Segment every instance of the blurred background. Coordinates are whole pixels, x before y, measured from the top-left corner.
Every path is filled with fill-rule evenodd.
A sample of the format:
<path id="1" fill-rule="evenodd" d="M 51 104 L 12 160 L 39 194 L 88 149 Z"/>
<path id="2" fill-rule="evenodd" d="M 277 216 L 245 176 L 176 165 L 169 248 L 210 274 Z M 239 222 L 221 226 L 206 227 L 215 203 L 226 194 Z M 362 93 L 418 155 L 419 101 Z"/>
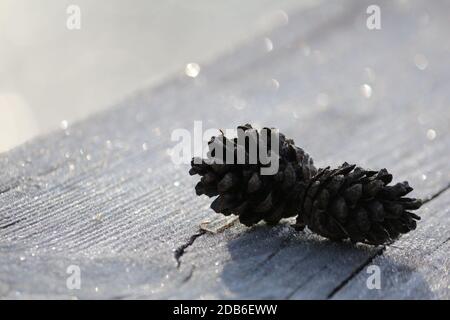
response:
<path id="1" fill-rule="evenodd" d="M 54 133 L 0 155 L 0 298 L 77 298 L 276 298 L 411 298 L 448 297 L 449 244 L 450 134 L 450 44 L 448 40 L 450 0 L 283 0 L 175 0 L 0 0 L 0 153 L 55 129 Z M 264 226 L 248 230 L 237 224 L 212 236 L 198 232 L 203 221 L 217 221 L 207 197 L 194 197 L 195 178 L 188 176 L 189 163 L 178 165 L 173 159 L 179 145 L 171 138 L 176 128 L 192 130 L 196 120 L 202 120 L 204 132 L 210 128 L 232 128 L 240 124 L 277 127 L 312 156 L 317 167 L 336 167 L 345 161 L 372 169 L 388 168 L 396 182 L 408 180 L 415 190 L 410 196 L 427 199 L 419 215 L 423 218 L 417 230 L 390 246 L 371 251 L 310 238 L 308 233 L 297 234 L 285 224 L 267 231 Z M 83 290 L 69 293 L 63 275 L 69 262 L 83 267 Z M 383 269 L 383 290 L 367 290 L 365 266 L 373 262 Z M 374 5 L 381 12 L 380 28 L 370 28 L 368 9 Z M 73 8 L 80 9 L 79 29 L 72 30 L 66 23 L 76 20 Z M 185 146 L 203 138 L 195 132 Z M 92 114 L 106 110 L 100 117 Z"/>
<path id="2" fill-rule="evenodd" d="M 189 1 L 177 0 L 128 1 L 118 0 L 70 0 L 0 0 L 0 152 L 6 151 L 29 139 L 81 119 L 106 108 L 136 90 L 154 85 L 179 72 L 195 72 L 196 63 L 201 65 L 234 48 L 247 39 L 286 23 L 290 12 L 295 12 L 319 5 L 319 0 L 254 0 L 240 1 L 236 0 L 220 1 L 198 0 Z M 66 24 L 70 15 L 66 9 L 71 5 L 77 5 L 81 11 L 80 29 L 70 30 Z"/>

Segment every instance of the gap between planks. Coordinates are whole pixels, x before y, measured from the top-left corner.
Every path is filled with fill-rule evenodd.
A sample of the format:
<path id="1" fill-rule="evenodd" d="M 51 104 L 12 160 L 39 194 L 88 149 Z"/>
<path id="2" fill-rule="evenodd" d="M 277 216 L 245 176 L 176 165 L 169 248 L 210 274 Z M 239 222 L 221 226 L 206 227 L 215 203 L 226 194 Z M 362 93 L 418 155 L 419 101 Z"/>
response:
<path id="1" fill-rule="evenodd" d="M 354 278 L 377 257 L 382 255 L 388 246 L 381 246 L 379 249 L 361 264 L 352 271 L 349 276 L 339 283 L 326 297 L 327 299 L 331 299 Z M 199 227 L 199 231 L 189 237 L 187 241 L 179 246 L 175 251 L 174 256 L 178 270 L 182 263 L 181 259 L 186 253 L 186 249 L 194 245 L 195 241 L 207 233 L 207 231 Z M 423 205 L 436 199 L 445 192 L 450 189 L 450 182 L 449 184 L 423 200 Z M 261 264 L 265 263 L 271 259 L 280 252 L 285 247 L 282 243 L 279 249 L 268 256 Z M 283 298 L 288 299 L 293 296 L 296 292 L 302 288 L 302 285 L 308 281 L 308 280 L 301 284 L 294 290 Z M 183 283 L 188 282 L 192 277 L 195 268 L 194 264 L 188 275 L 184 280 Z M 227 223 L 217 232 L 222 232 L 233 226 L 233 223 Z M 436 248 L 436 250 L 450 239 L 448 238 Z M 388 245 L 392 247 L 395 241 Z M 323 270 L 322 268 L 319 272 Z"/>

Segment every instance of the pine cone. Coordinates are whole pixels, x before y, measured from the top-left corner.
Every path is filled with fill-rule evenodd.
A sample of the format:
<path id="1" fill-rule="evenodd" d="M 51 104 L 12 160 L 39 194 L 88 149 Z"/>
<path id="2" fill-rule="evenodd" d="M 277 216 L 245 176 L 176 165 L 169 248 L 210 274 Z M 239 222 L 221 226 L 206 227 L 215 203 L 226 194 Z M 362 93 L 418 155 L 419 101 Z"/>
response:
<path id="1" fill-rule="evenodd" d="M 249 164 L 249 142 L 242 146 L 238 145 L 237 138 L 229 141 L 223 134 L 212 138 L 208 144 L 218 143 L 223 145 L 225 155 L 228 140 L 233 149 L 235 164 L 221 164 L 214 160 L 216 152 L 210 150 L 207 160 L 201 160 L 197 164 L 194 158 L 191 163 L 190 175 L 198 174 L 202 177 L 195 188 L 197 196 L 204 194 L 210 197 L 219 196 L 212 202 L 211 207 L 215 212 L 227 215 L 233 214 L 238 215 L 241 223 L 250 226 L 263 220 L 270 224 L 274 224 L 283 218 L 295 216 L 298 212 L 299 197 L 308 182 L 317 173 L 311 158 L 300 148 L 295 146 L 294 141 L 286 138 L 280 132 L 279 137 L 279 161 L 278 173 L 271 175 L 261 175 L 260 169 L 265 166 L 261 162 L 259 156 L 256 164 Z M 238 165 L 236 161 L 238 148 L 245 148 L 245 163 Z M 237 128 L 245 131 L 254 129 L 248 124 Z M 267 141 L 269 151 L 272 152 L 271 148 L 270 133 Z M 260 149 L 259 138 L 256 142 Z M 271 129 L 265 128 L 269 133 Z"/>
<path id="2" fill-rule="evenodd" d="M 392 175 L 385 169 L 378 171 L 370 171 L 344 163 L 340 168 L 332 170 L 328 168 L 320 169 L 302 195 L 301 212 L 297 219 L 297 229 L 303 229 L 306 225 L 311 231 L 333 240 L 349 239 L 353 242 L 362 242 L 375 245 L 382 244 L 395 239 L 400 235 L 408 232 L 416 228 L 416 220 L 420 220 L 419 216 L 409 211 L 417 209 L 422 205 L 420 200 L 403 197 L 413 190 L 406 182 L 398 183 L 392 186 L 387 186 L 392 180 Z"/>

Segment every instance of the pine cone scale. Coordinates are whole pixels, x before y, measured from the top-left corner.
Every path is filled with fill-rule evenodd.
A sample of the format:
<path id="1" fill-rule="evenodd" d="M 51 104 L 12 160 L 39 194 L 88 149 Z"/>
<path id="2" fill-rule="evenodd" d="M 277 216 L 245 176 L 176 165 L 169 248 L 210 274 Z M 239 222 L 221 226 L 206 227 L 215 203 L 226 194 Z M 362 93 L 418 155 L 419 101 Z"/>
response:
<path id="1" fill-rule="evenodd" d="M 335 169 L 328 167 L 317 170 L 310 156 L 303 149 L 296 147 L 292 139 L 287 139 L 283 134 L 279 134 L 278 139 L 279 150 L 272 150 L 273 142 L 269 139 L 266 146 L 258 138 L 260 133 L 248 125 L 237 127 L 252 133 L 241 146 L 237 138 L 227 139 L 223 134 L 210 139 L 209 145 L 213 144 L 222 148 L 223 158 L 218 160 L 215 155 L 217 149 L 212 148 L 208 154 L 208 159 L 193 158 L 189 174 L 202 176 L 195 188 L 196 194 L 215 198 L 210 205 L 215 212 L 227 215 L 233 214 L 239 216 L 239 220 L 246 226 L 252 226 L 262 220 L 270 224 L 275 224 L 284 218 L 297 216 L 295 227 L 299 231 L 307 227 L 313 232 L 336 241 L 348 239 L 353 242 L 361 242 L 374 245 L 383 244 L 394 240 L 401 235 L 415 229 L 420 217 L 411 211 L 419 209 L 422 204 L 422 200 L 406 197 L 413 189 L 406 181 L 390 185 L 393 179 L 392 175 L 385 169 L 377 170 L 368 170 L 346 163 Z M 269 166 L 262 163 L 259 153 L 256 159 L 249 156 L 256 143 L 256 150 L 264 149 L 270 153 L 277 152 L 278 157 L 278 171 L 272 175 L 261 175 L 261 169 Z M 227 163 L 231 156 L 234 163 Z M 244 159 L 245 163 L 235 161 L 239 159 Z"/>
<path id="2" fill-rule="evenodd" d="M 223 148 L 224 157 L 228 149 L 229 154 L 234 154 L 235 163 L 237 159 L 238 150 L 245 152 L 245 164 L 230 164 L 225 163 L 226 158 L 222 159 L 222 163 L 217 163 L 215 155 L 215 149 L 209 152 L 207 160 L 192 160 L 189 174 L 194 175 L 198 174 L 202 177 L 196 186 L 196 195 L 204 194 L 210 197 L 219 196 L 211 203 L 211 208 L 216 212 L 228 215 L 233 214 L 238 215 L 241 222 L 249 226 L 263 220 L 271 224 L 277 223 L 280 219 L 295 216 L 298 212 L 299 194 L 304 188 L 304 183 L 308 182 L 317 172 L 312 160 L 302 149 L 295 146 L 293 140 L 287 139 L 280 132 L 279 137 L 279 150 L 272 150 L 273 143 L 269 138 L 267 142 L 267 150 L 271 152 L 276 151 L 279 156 L 279 171 L 273 175 L 261 175 L 260 169 L 268 165 L 261 163 L 259 157 L 257 163 L 249 163 L 250 142 L 257 144 L 257 151 L 261 146 L 259 140 L 247 140 L 245 145 L 239 145 L 237 139 L 230 140 L 222 135 L 212 138 L 208 144 L 215 144 Z M 237 127 L 243 130 L 259 134 L 252 126 L 248 125 Z M 270 137 L 270 129 L 266 128 Z"/>
<path id="3" fill-rule="evenodd" d="M 398 183 L 392 186 L 385 185 L 392 181 L 392 176 L 384 169 L 377 172 L 364 170 L 344 163 L 340 168 L 332 170 L 326 168 L 320 177 L 315 177 L 310 184 L 302 204 L 301 213 L 297 220 L 299 225 L 305 225 L 313 231 L 334 240 L 349 239 L 354 242 L 364 242 L 376 245 L 394 240 L 401 234 L 406 233 L 416 228 L 416 220 L 421 219 L 416 215 L 406 210 L 418 209 L 421 204 L 420 200 L 402 197 L 413 190 L 406 182 Z M 344 182 L 336 183 L 336 179 L 339 175 L 343 176 Z"/>

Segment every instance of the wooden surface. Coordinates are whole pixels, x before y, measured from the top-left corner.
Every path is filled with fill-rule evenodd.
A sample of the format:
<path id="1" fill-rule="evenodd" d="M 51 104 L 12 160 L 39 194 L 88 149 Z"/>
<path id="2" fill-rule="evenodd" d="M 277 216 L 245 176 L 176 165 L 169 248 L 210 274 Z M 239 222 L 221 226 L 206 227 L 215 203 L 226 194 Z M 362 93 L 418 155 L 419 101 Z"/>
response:
<path id="1" fill-rule="evenodd" d="M 0 297 L 5 298 L 275 298 L 279 299 L 328 298 L 384 298 L 449 299 L 450 177 L 450 110 L 450 43 L 448 39 L 450 2 L 446 1 L 379 1 L 382 12 L 382 30 L 371 31 L 366 28 L 366 9 L 369 3 L 354 0 L 328 4 L 289 17 L 289 24 L 250 41 L 234 51 L 202 68 L 200 75 L 194 79 L 180 75 L 155 88 L 141 91 L 127 98 L 118 106 L 59 132 L 34 140 L 0 157 Z M 418 213 L 423 217 L 416 230 L 387 247 L 371 247 L 363 245 L 335 244 L 307 232 L 295 232 L 287 222 L 272 228 L 262 224 L 249 229 L 236 223 L 214 234 L 200 230 L 200 224 L 208 220 L 220 225 L 225 222 L 208 208 L 209 199 L 194 196 L 195 179 L 187 175 L 188 165 L 174 165 L 170 157 L 170 133 L 177 128 L 193 129 L 193 120 L 202 120 L 205 128 L 231 128 L 246 122 L 278 127 L 312 155 L 318 166 L 337 165 L 345 161 L 373 168 L 389 168 L 397 181 L 408 180 L 414 188 L 413 196 L 428 199 Z M 369 290 L 366 285 L 367 267 L 374 264 L 381 269 L 381 290 Z M 70 290 L 66 287 L 67 269 L 72 264 L 81 268 L 81 290 Z M 360 91 L 364 83 L 373 88 L 370 99 Z M 273 51 L 266 52 L 264 37 L 272 39 Z"/>

